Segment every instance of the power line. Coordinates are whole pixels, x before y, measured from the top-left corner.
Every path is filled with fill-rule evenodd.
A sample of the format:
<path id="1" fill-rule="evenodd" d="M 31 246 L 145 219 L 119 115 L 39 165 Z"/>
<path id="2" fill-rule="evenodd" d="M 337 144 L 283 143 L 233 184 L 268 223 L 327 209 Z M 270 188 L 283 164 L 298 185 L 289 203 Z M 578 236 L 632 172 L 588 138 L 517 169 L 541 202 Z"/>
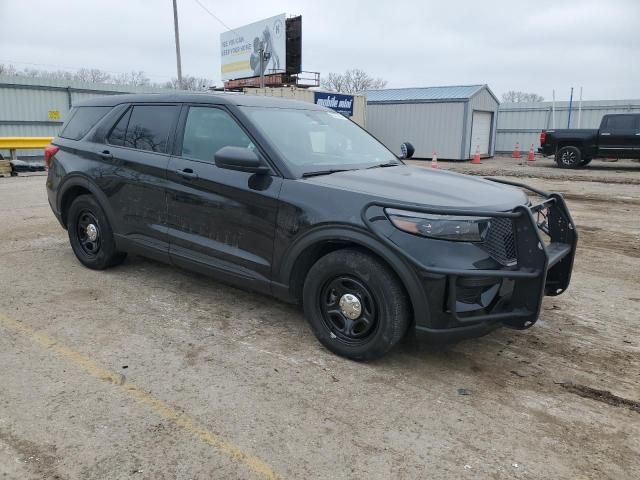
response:
<path id="1" fill-rule="evenodd" d="M 203 4 L 202 4 L 200 0 L 194 0 L 202 9 L 218 22 L 228 30 L 231 31 L 232 29 L 224 22 L 217 16 L 213 13 Z"/>

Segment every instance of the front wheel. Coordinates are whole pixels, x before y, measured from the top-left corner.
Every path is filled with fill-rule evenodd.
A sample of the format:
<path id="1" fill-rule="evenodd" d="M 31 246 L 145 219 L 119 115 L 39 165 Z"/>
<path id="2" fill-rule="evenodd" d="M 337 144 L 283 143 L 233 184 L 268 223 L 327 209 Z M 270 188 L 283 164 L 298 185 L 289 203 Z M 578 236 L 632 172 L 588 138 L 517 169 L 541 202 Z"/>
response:
<path id="1" fill-rule="evenodd" d="M 318 260 L 309 271 L 305 281 L 303 292 L 303 302 L 305 315 L 318 339 L 323 345 L 336 354 L 355 360 L 370 360 L 381 357 L 394 347 L 405 336 L 410 320 L 409 301 L 399 280 L 386 264 L 371 255 L 355 250 L 344 249 L 330 253 Z"/>
<path id="2" fill-rule="evenodd" d="M 577 168 L 581 165 L 582 159 L 582 154 L 580 150 L 576 147 L 571 146 L 567 146 L 558 150 L 556 154 L 556 162 L 560 168 Z"/>
<path id="3" fill-rule="evenodd" d="M 75 255 L 82 264 L 91 269 L 101 270 L 119 264 L 124 260 L 126 253 L 117 251 L 111 227 L 104 211 L 94 197 L 90 195 L 81 195 L 72 202 L 67 215 L 67 229 L 70 243 Z"/>

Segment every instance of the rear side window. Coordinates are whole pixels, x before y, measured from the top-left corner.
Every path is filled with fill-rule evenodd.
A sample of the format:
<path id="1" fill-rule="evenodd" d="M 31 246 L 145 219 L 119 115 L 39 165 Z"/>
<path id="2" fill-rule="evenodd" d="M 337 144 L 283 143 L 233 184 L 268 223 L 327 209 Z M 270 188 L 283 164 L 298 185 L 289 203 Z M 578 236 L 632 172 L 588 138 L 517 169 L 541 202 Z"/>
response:
<path id="1" fill-rule="evenodd" d="M 618 116 L 612 116 L 607 118 L 607 124 L 606 128 L 613 130 L 629 130 L 633 129 L 634 117 L 630 115 L 622 115 Z"/>
<path id="2" fill-rule="evenodd" d="M 128 124 L 131 114 L 131 108 L 129 108 L 116 124 L 109 135 L 107 140 L 109 144 L 120 146 L 124 146 L 125 137 Z"/>
<path id="3" fill-rule="evenodd" d="M 60 137 L 75 140 L 79 140 L 85 136 L 94 125 L 110 111 L 112 107 L 104 106 L 96 106 L 94 107 L 76 107 L 76 110 L 70 118 L 60 134 Z"/>
<path id="4" fill-rule="evenodd" d="M 232 146 L 255 149 L 255 147 L 250 139 L 228 113 L 218 108 L 204 107 L 190 107 L 186 121 L 182 149 L 182 156 L 213 163 L 215 152 L 226 146 Z"/>
<path id="5" fill-rule="evenodd" d="M 109 137 L 110 143 L 127 147 L 155 152 L 166 153 L 170 131 L 179 111 L 176 106 L 153 105 L 146 106 L 135 106 L 121 118 L 112 131 Z M 124 131 L 124 139 L 121 138 Z"/>

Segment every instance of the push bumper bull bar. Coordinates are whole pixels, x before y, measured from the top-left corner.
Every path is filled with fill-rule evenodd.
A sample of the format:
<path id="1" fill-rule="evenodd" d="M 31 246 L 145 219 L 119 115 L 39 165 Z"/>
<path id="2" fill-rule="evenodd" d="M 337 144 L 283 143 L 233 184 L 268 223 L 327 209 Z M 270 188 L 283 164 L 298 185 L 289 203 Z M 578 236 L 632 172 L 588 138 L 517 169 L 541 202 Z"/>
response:
<path id="1" fill-rule="evenodd" d="M 450 332 L 472 328 L 477 326 L 501 323 L 516 329 L 530 328 L 537 320 L 541 309 L 542 297 L 559 295 L 569 286 L 578 238 L 576 229 L 563 197 L 558 193 L 550 193 L 519 183 L 493 178 L 485 178 L 491 181 L 518 187 L 531 192 L 543 198 L 541 202 L 529 206 L 521 205 L 508 212 L 426 208 L 396 204 L 375 204 L 375 206 L 386 208 L 410 209 L 417 212 L 434 214 L 507 218 L 513 222 L 517 259 L 517 266 L 494 269 L 456 269 L 424 265 L 417 259 L 409 257 L 412 262 L 428 275 L 443 275 L 447 278 L 446 311 L 452 322 L 451 328 L 439 329 L 417 326 L 421 330 L 435 333 L 440 330 Z M 479 313 L 459 312 L 457 308 L 458 289 L 461 282 L 482 278 L 494 278 L 498 281 L 509 280 L 513 285 L 507 299 L 503 298 Z M 390 239 L 384 239 L 391 244 Z"/>

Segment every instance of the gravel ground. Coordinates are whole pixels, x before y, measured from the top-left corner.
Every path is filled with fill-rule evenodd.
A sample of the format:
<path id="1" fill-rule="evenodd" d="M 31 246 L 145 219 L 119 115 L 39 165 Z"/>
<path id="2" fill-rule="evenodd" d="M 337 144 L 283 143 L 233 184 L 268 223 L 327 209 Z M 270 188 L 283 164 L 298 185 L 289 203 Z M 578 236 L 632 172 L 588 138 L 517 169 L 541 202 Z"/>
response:
<path id="1" fill-rule="evenodd" d="M 420 347 L 407 343 L 382 360 L 362 365 L 329 354 L 315 341 L 298 308 L 139 257 L 129 258 L 122 266 L 103 272 L 88 271 L 75 260 L 65 234 L 49 211 L 42 176 L 0 179 L 0 479 L 78 479 L 347 478 L 640 479 L 640 339 L 638 335 L 640 249 L 640 165 L 632 162 L 597 163 L 590 169 L 567 171 L 553 168 L 547 159 L 528 166 L 509 159 L 491 159 L 479 166 L 441 162 L 440 167 L 513 179 L 524 176 L 531 185 L 565 193 L 581 235 L 572 285 L 565 295 L 545 299 L 541 319 L 532 329 L 522 332 L 503 329 L 481 338 L 450 345 Z"/>

